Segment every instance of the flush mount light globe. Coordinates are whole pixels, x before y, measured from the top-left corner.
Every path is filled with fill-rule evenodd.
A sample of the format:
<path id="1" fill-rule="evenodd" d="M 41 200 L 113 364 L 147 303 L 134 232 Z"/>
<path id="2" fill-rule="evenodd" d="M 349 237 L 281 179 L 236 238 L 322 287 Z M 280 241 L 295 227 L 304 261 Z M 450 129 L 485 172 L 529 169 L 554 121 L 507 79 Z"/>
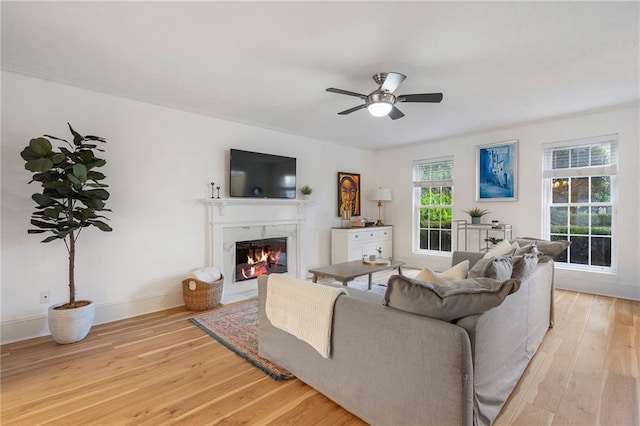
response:
<path id="1" fill-rule="evenodd" d="M 390 112 L 392 108 L 391 104 L 383 102 L 377 102 L 369 104 L 367 108 L 370 114 L 376 117 L 381 117 L 385 116 Z"/>
<path id="2" fill-rule="evenodd" d="M 388 115 L 392 108 L 392 106 L 395 101 L 395 97 L 392 93 L 377 91 L 375 91 L 369 95 L 367 99 L 367 108 L 370 114 L 376 117 L 382 117 Z"/>

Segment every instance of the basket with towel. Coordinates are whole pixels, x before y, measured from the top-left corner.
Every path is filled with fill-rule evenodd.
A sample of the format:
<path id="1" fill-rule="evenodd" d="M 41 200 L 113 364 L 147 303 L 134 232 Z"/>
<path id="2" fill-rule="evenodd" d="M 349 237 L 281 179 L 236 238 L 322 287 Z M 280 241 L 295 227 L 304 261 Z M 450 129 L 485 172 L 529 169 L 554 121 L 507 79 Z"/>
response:
<path id="1" fill-rule="evenodd" d="M 198 311 L 213 309 L 219 305 L 222 295 L 224 278 L 218 267 L 213 266 L 195 270 L 188 275 L 182 282 L 182 289 L 185 305 L 189 310 Z"/>

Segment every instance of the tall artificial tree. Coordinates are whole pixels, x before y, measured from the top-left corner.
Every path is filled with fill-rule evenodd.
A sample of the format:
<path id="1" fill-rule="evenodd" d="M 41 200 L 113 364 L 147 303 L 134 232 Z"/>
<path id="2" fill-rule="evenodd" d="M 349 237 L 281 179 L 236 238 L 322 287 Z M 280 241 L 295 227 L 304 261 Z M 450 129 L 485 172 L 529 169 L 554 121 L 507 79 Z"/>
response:
<path id="1" fill-rule="evenodd" d="M 73 137 L 72 142 L 56 137 L 48 135 L 30 140 L 29 145 L 20 153 L 25 162 L 25 169 L 33 173 L 31 182 L 41 183 L 41 192 L 34 193 L 31 197 L 37 205 L 31 216 L 31 224 L 36 228 L 27 230 L 29 234 L 51 233 L 41 242 L 46 243 L 62 239 L 68 251 L 68 267 L 69 301 L 63 308 L 74 308 L 78 306 L 76 302 L 75 271 L 76 242 L 82 230 L 92 226 L 106 232 L 112 231 L 111 227 L 102 220 L 107 218 L 98 213 L 111 210 L 104 207 L 110 195 L 106 189 L 108 185 L 102 182 L 107 176 L 96 170 L 106 164 L 106 160 L 97 157 L 95 152 L 104 152 L 97 144 L 106 142 L 105 138 L 94 136 L 83 136 L 78 133 L 68 124 L 69 129 Z M 54 147 L 52 140 L 59 146 Z"/>

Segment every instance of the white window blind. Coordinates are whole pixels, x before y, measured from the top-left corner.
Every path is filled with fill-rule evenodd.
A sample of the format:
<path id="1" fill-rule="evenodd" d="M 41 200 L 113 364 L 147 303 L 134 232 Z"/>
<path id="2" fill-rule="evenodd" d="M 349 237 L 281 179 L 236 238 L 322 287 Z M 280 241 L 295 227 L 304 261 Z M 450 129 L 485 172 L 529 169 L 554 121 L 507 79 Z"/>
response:
<path id="1" fill-rule="evenodd" d="M 440 158 L 427 160 L 418 160 L 413 162 L 413 177 L 414 187 L 441 186 L 453 186 L 453 157 L 444 157 Z"/>
<path id="2" fill-rule="evenodd" d="M 560 178 L 580 176 L 611 176 L 617 174 L 618 152 L 618 134 L 613 134 L 588 138 L 543 144 L 543 178 Z"/>

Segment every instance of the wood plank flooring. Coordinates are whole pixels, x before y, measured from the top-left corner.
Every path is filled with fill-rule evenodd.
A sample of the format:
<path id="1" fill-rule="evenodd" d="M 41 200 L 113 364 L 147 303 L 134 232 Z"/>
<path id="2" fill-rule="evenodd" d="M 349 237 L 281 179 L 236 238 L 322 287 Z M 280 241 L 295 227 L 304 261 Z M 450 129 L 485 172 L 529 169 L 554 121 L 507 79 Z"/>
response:
<path id="1" fill-rule="evenodd" d="M 264 425 L 363 425 L 362 421 L 298 380 L 274 381 L 218 343 L 188 321 L 194 313 L 178 308 L 93 327 L 85 341 L 70 345 L 56 345 L 49 336 L 1 346 L 1 425 L 149 425 L 182 424 L 188 425 L 241 424 Z M 639 390 L 640 348 L 640 303 L 559 290 L 556 294 L 556 327 L 550 330 L 495 424 L 500 425 L 640 425 Z"/>

